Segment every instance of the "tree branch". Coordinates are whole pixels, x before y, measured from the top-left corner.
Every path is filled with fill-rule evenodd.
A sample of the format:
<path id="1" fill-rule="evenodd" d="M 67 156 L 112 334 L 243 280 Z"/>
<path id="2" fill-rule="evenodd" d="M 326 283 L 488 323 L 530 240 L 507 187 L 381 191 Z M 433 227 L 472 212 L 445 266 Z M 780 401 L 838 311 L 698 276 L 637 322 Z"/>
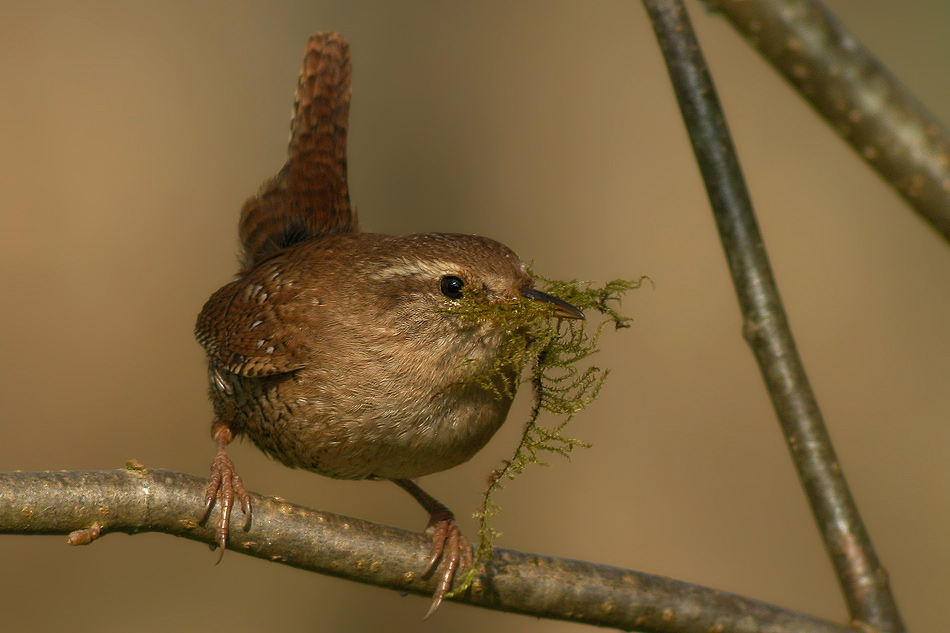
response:
<path id="1" fill-rule="evenodd" d="M 710 631 L 746 633 L 846 633 L 851 628 L 746 598 L 658 576 L 596 564 L 496 549 L 492 560 L 467 594 L 457 597 L 457 601 L 496 610 L 644 632 L 706 633 Z M 215 529 L 197 524 L 207 480 L 182 473 L 134 467 L 122 470 L 84 472 L 0 473 L 0 534 L 66 534 L 72 532 L 71 543 L 89 542 L 108 532 L 160 532 L 213 544 Z M 240 529 L 241 517 L 235 517 L 228 548 L 241 553 L 311 571 L 429 597 L 435 580 L 421 577 L 430 544 L 425 535 L 301 507 L 276 498 L 253 495 L 254 516 L 248 532 Z"/>
<path id="2" fill-rule="evenodd" d="M 885 572 L 876 555 L 844 476 L 799 356 L 777 288 L 741 170 L 713 83 L 681 0 L 643 0 L 658 38 L 708 194 L 743 315 L 743 332 L 756 357 L 803 486 L 838 577 L 852 618 L 882 631 L 899 632 L 904 630 Z"/>
<path id="3" fill-rule="evenodd" d="M 711 8 L 721 13 L 770 62 L 855 150 L 873 168 L 902 195 L 909 204 L 946 238 L 950 240 L 950 141 L 946 129 L 818 0 L 704 0 Z"/>

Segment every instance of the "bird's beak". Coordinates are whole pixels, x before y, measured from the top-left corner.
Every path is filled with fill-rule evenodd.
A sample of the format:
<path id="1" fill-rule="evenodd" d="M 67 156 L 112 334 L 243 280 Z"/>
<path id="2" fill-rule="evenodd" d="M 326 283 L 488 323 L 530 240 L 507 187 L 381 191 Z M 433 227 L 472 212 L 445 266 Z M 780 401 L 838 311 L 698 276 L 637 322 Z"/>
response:
<path id="1" fill-rule="evenodd" d="M 533 288 L 528 288 L 521 291 L 522 296 L 536 301 L 550 304 L 554 306 L 555 310 L 553 316 L 560 318 L 579 319 L 585 319 L 584 314 L 577 308 L 561 299 Z"/>

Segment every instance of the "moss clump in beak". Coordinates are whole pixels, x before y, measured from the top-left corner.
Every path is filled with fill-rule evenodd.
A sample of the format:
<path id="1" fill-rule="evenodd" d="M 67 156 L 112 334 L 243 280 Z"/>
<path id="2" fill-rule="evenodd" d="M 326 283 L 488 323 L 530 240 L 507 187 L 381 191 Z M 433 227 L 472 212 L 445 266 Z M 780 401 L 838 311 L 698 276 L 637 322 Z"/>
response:
<path id="1" fill-rule="evenodd" d="M 551 280 L 531 274 L 544 290 L 524 289 L 520 298 L 502 303 L 491 303 L 485 295 L 476 291 L 464 292 L 460 300 L 448 304 L 446 310 L 477 322 L 489 319 L 502 326 L 508 336 L 501 352 L 492 365 L 482 368 L 480 380 L 485 387 L 511 396 L 520 381 L 532 384 L 534 402 L 519 443 L 512 456 L 490 475 L 481 506 L 474 515 L 479 522 L 480 541 L 473 566 L 465 571 L 458 586 L 448 595 L 458 594 L 470 586 L 481 567 L 491 556 L 493 539 L 500 534 L 490 525 L 490 519 L 501 510 L 493 498 L 507 480 L 513 479 L 532 463 L 546 465 L 543 456 L 552 453 L 567 457 L 575 447 L 589 447 L 586 442 L 566 436 L 563 431 L 573 417 L 596 398 L 609 371 L 583 362 L 598 351 L 597 343 L 605 327 L 612 323 L 615 329 L 628 328 L 632 319 L 617 312 L 621 299 L 627 291 L 639 288 L 646 277 L 635 280 L 615 280 L 601 286 L 589 282 Z M 539 416 L 545 411 L 557 417 L 551 425 L 539 424 Z M 600 319 L 585 319 L 585 313 L 599 315 Z M 526 364 L 531 366 L 528 372 L 522 371 Z"/>

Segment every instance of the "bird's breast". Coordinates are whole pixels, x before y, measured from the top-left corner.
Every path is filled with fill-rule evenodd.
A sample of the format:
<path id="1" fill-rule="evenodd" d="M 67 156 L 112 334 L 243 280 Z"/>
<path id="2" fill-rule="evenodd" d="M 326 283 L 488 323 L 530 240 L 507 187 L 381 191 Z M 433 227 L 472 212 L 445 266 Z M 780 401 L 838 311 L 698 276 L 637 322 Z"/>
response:
<path id="1" fill-rule="evenodd" d="M 460 344 L 458 337 L 398 338 L 394 341 L 382 336 L 364 337 L 351 337 L 352 344 L 336 350 L 323 350 L 319 358 L 296 372 L 261 379 L 231 375 L 225 388 L 216 388 L 223 378 L 211 380 L 218 399 L 236 401 L 230 409 L 244 415 L 242 429 L 262 450 L 287 465 L 308 469 L 331 477 L 354 479 L 372 477 L 390 479 L 413 478 L 444 470 L 467 461 L 485 445 L 503 423 L 511 404 L 515 377 L 511 368 L 492 378 L 494 339 L 474 336 Z"/>

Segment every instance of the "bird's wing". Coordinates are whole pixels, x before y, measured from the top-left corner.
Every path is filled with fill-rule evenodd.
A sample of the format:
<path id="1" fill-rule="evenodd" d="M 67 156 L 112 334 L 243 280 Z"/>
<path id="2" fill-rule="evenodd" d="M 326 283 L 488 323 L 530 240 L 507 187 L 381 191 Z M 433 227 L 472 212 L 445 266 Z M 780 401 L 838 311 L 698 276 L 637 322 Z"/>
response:
<path id="1" fill-rule="evenodd" d="M 320 302 L 309 298 L 313 293 L 305 293 L 296 276 L 286 274 L 286 263 L 283 257 L 278 256 L 250 271 L 214 293 L 206 303 L 198 317 L 195 330 L 196 337 L 214 363 L 230 372 L 244 376 L 258 377 L 290 372 L 304 367 L 309 356 L 309 339 L 303 326 L 311 328 L 319 324 Z"/>

